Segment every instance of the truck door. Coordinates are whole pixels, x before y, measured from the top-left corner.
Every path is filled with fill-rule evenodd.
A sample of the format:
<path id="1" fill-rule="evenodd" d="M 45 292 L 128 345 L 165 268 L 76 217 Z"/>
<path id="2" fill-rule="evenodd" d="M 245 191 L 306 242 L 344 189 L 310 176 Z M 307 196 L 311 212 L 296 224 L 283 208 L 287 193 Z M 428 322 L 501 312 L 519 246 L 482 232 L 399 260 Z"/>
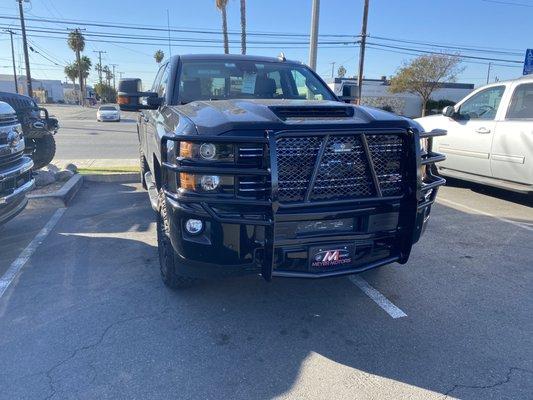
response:
<path id="1" fill-rule="evenodd" d="M 144 114 L 145 118 L 146 133 L 145 138 L 147 151 L 150 156 L 149 162 L 152 168 L 153 159 L 152 154 L 159 155 L 160 149 L 159 145 L 158 126 L 162 121 L 160 110 L 163 105 L 155 110 L 146 110 Z M 166 87 L 168 79 L 169 64 L 165 63 L 161 68 L 156 78 L 152 91 L 156 92 L 159 97 L 164 97 L 166 92 Z"/>
<path id="2" fill-rule="evenodd" d="M 490 86 L 476 93 L 459 104 L 456 114 L 448 126 L 448 135 L 442 138 L 439 144 L 439 150 L 446 154 L 447 158 L 440 166 L 446 168 L 484 176 L 492 176 L 490 165 L 490 153 L 496 124 L 495 119 L 498 108 L 505 89 L 505 85 Z"/>
<path id="3" fill-rule="evenodd" d="M 533 184 L 533 83 L 517 84 L 514 88 L 512 96 L 504 118 L 496 124 L 496 129 L 491 152 L 491 167 L 495 178 L 531 185 Z"/>

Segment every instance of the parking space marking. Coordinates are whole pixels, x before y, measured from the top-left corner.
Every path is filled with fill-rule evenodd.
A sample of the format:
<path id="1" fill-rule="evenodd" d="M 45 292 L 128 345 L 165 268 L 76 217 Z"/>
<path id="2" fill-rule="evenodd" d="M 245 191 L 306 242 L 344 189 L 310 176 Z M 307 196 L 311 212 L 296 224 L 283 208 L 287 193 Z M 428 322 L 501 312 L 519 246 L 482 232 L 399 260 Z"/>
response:
<path id="1" fill-rule="evenodd" d="M 393 318 L 395 319 L 405 317 L 408 315 L 391 302 L 380 292 L 369 284 L 368 282 L 358 275 L 349 276 L 350 281 L 358 287 L 379 306 Z"/>
<path id="2" fill-rule="evenodd" d="M 18 275 L 23 267 L 39 246 L 49 234 L 55 226 L 64 213 L 67 208 L 57 209 L 50 219 L 21 253 L 16 260 L 14 260 L 8 269 L 0 279 L 0 300 L 8 288 Z"/>
<path id="3" fill-rule="evenodd" d="M 529 231 L 533 231 L 533 227 L 529 226 L 525 223 L 515 221 L 502 217 L 477 209 L 440 197 L 438 197 L 437 200 L 438 203 L 442 203 L 457 207 L 457 208 L 461 208 L 465 210 L 471 211 L 482 215 L 489 216 L 496 219 L 513 225 Z"/>

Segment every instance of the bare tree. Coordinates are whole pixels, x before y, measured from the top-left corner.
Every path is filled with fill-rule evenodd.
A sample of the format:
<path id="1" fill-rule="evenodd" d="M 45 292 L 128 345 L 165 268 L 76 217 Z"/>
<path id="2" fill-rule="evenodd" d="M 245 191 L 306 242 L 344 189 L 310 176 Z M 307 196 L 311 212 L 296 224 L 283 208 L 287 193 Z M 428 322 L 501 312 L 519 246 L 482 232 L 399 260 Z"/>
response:
<path id="1" fill-rule="evenodd" d="M 347 72 L 346 68 L 342 65 L 340 65 L 337 71 L 337 74 L 339 78 L 344 78 Z"/>
<path id="2" fill-rule="evenodd" d="M 460 57 L 453 55 L 439 54 L 421 55 L 420 56 L 406 63 L 400 68 L 395 76 L 391 80 L 390 92 L 394 93 L 407 92 L 418 94 L 422 100 L 422 115 L 425 115 L 427 102 L 430 100 L 432 93 L 441 86 L 442 82 L 451 82 L 455 81 L 456 77 L 463 69 L 459 67 Z"/>
<path id="3" fill-rule="evenodd" d="M 226 10 L 228 2 L 228 0 L 216 0 L 216 7 L 221 11 L 222 17 L 222 25 L 224 44 L 224 52 L 225 54 L 229 54 L 229 41 L 228 37 L 227 20 L 227 15 Z"/>

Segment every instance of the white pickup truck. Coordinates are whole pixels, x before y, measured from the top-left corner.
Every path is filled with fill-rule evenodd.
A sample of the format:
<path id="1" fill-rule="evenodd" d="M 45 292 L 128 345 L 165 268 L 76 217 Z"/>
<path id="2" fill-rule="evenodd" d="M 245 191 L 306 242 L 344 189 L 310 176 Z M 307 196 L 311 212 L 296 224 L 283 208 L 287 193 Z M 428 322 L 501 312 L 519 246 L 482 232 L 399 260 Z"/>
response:
<path id="1" fill-rule="evenodd" d="M 533 193 L 533 74 L 519 79 L 491 84 L 477 89 L 454 106 L 445 107 L 442 114 L 416 119 L 427 132 L 436 129 L 445 129 L 449 134 L 434 139 L 434 150 L 446 154 L 447 158 L 437 166 L 442 175 L 520 192 Z"/>

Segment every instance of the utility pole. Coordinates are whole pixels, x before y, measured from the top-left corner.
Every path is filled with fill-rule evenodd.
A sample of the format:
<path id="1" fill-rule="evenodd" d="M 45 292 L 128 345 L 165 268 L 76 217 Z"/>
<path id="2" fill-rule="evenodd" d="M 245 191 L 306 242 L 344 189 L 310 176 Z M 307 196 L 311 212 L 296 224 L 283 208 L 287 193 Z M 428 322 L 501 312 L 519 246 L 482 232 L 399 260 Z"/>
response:
<path id="1" fill-rule="evenodd" d="M 10 34 L 11 46 L 12 59 L 13 71 L 14 79 L 15 91 L 18 95 L 18 86 L 16 68 L 15 59 L 14 46 L 13 39 L 13 35 L 17 33 L 9 29 L 7 29 L 4 31 Z"/>
<path id="2" fill-rule="evenodd" d="M 358 93 L 357 104 L 361 104 L 362 93 L 363 77 L 364 63 L 365 49 L 367 33 L 367 25 L 369 4 L 369 0 L 364 0 L 364 6 L 362 28 L 361 32 L 360 47 L 359 61 L 358 84 Z"/>
<path id="3" fill-rule="evenodd" d="M 98 68 L 99 80 L 100 86 L 102 83 L 102 54 L 106 54 L 106 51 L 96 50 L 95 50 L 92 52 L 98 53 L 99 62 L 98 64 Z"/>
<path id="4" fill-rule="evenodd" d="M 309 67 L 314 70 L 316 70 L 317 54 L 318 35 L 319 21 L 319 14 L 320 0 L 313 0 L 312 6 L 311 25 L 310 43 L 309 56 Z"/>
<path id="5" fill-rule="evenodd" d="M 119 75 L 119 79 L 122 79 L 122 77 L 124 74 L 124 72 L 119 71 L 117 72 Z"/>
<path id="6" fill-rule="evenodd" d="M 487 76 L 486 83 L 489 84 L 490 77 L 491 67 L 491 62 L 488 63 L 488 67 Z"/>
<path id="7" fill-rule="evenodd" d="M 115 71 L 115 67 L 119 66 L 117 65 L 119 64 L 110 64 L 112 67 L 113 83 L 113 87 L 115 90 L 116 92 L 116 86 Z"/>
<path id="8" fill-rule="evenodd" d="M 167 14 L 167 21 L 168 37 L 169 55 L 171 58 L 172 54 L 171 40 L 170 25 L 169 11 L 168 9 L 166 10 Z"/>
<path id="9" fill-rule="evenodd" d="M 22 34 L 24 55 L 25 61 L 26 76 L 27 94 L 29 97 L 33 97 L 32 82 L 31 78 L 30 63 L 29 58 L 25 24 L 23 6 L 23 0 L 18 0 L 21 28 Z"/>
<path id="10" fill-rule="evenodd" d="M 331 78 L 334 78 L 334 67 L 336 63 L 337 62 L 331 62 L 330 64 L 332 65 L 331 76 Z"/>

